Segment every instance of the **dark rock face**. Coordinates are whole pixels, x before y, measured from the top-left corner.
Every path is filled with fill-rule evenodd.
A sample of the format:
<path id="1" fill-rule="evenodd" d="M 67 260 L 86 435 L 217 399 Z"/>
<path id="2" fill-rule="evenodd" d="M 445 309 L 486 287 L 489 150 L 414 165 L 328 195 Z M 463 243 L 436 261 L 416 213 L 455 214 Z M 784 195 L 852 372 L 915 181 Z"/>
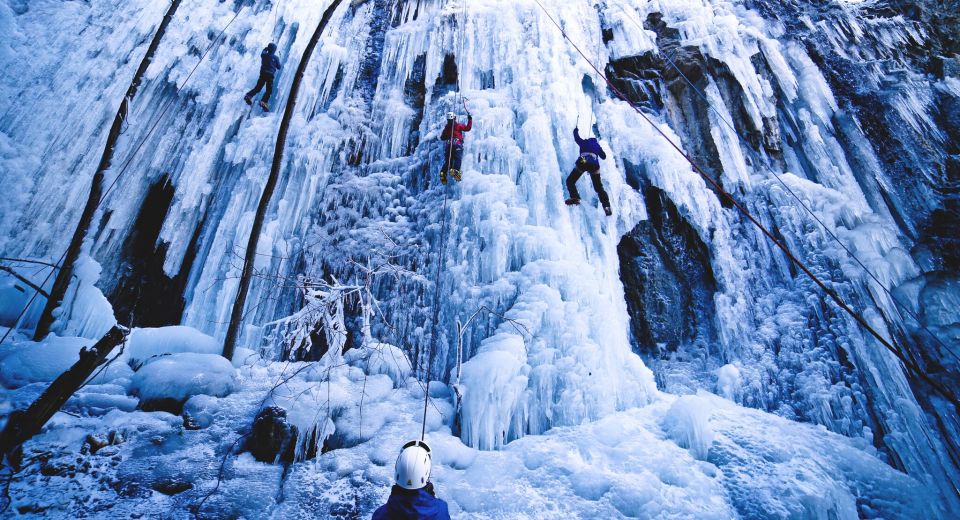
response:
<path id="1" fill-rule="evenodd" d="M 405 102 L 416 111 L 416 116 L 411 123 L 411 132 L 408 139 L 406 154 L 409 155 L 413 154 L 420 142 L 420 133 L 419 129 L 423 119 L 426 95 L 426 54 L 421 54 L 417 58 L 413 66 L 410 76 L 406 81 L 404 87 L 404 92 Z"/>
<path id="2" fill-rule="evenodd" d="M 247 450 L 259 461 L 272 463 L 279 460 L 288 462 L 293 460 L 293 455 L 297 433 L 297 427 L 286 422 L 287 412 L 282 408 L 273 406 L 260 411 L 254 420 L 251 434 L 247 442 Z"/>
<path id="3" fill-rule="evenodd" d="M 165 177 L 157 181 L 150 189 L 143 203 L 135 225 L 125 243 L 119 279 L 109 297 L 116 313 L 123 322 L 132 317 L 132 326 L 154 327 L 179 324 L 185 304 L 183 293 L 186 282 L 186 272 L 170 279 L 163 270 L 168 245 L 159 241 L 159 235 L 173 199 L 175 188 Z"/>
<path id="4" fill-rule="evenodd" d="M 711 107 L 704 94 L 711 80 L 717 86 L 732 118 L 731 124 L 763 161 L 776 162 L 782 158 L 780 123 L 776 118 L 765 118 L 762 128 L 758 128 L 749 115 L 744 100 L 744 90 L 724 62 L 704 56 L 699 47 L 682 45 L 680 31 L 666 25 L 659 13 L 651 13 L 645 23 L 645 28 L 656 33 L 659 53 L 650 53 L 622 58 L 609 63 L 606 72 L 612 84 L 636 105 L 664 114 L 680 137 L 685 151 L 704 172 L 722 185 L 721 175 L 723 168 L 718 147 L 711 130 Z M 761 75 L 770 76 L 769 69 L 758 54 L 756 66 Z M 717 194 L 722 205 L 730 207 L 730 200 Z"/>
<path id="5" fill-rule="evenodd" d="M 154 490 L 169 496 L 172 496 L 189 490 L 193 488 L 193 484 L 184 478 L 182 477 L 167 477 L 154 482 L 151 488 Z"/>
<path id="6" fill-rule="evenodd" d="M 185 400 L 178 400 L 170 398 L 161 398 L 141 401 L 139 408 L 144 411 L 150 412 L 161 411 L 170 413 L 174 415 L 180 415 L 182 411 Z"/>
<path id="7" fill-rule="evenodd" d="M 635 349 L 646 357 L 663 358 L 682 345 L 697 341 L 711 341 L 715 336 L 713 295 L 716 290 L 716 284 L 710 262 L 709 250 L 671 201 L 657 188 L 648 185 L 644 191 L 650 219 L 641 223 L 623 238 L 618 248 L 621 264 L 621 278 L 624 284 Z"/>
<path id="8" fill-rule="evenodd" d="M 879 215 L 889 214 L 922 273 L 908 283 L 921 284 L 920 320 L 951 344 L 957 336 L 942 332 L 932 315 L 942 315 L 940 294 L 956 284 L 960 255 L 960 102 L 942 81 L 960 73 L 960 1 L 880 0 L 851 6 L 826 0 L 746 0 L 743 6 L 785 29 L 780 43 L 808 56 L 825 80 L 837 106 L 820 128 L 834 137 L 870 207 Z M 711 294 L 715 289 L 707 230 L 700 236 L 684 222 L 665 195 L 649 188 L 639 169 L 625 164 L 628 185 L 644 193 L 651 219 L 626 235 L 618 248 L 635 349 L 644 356 L 660 380 L 685 392 L 714 384 L 710 371 L 727 362 L 742 363 L 755 382 L 739 402 L 798 420 L 822 424 L 841 435 L 862 436 L 865 428 L 872 432 L 874 443 L 895 468 L 907 468 L 912 448 L 891 441 L 902 428 L 886 404 L 886 381 L 872 380 L 869 361 L 850 345 L 850 318 L 823 301 L 823 293 L 786 262 L 768 276 L 750 276 L 759 284 L 752 308 L 755 329 L 775 315 L 790 316 L 796 322 L 776 337 L 759 337 L 756 352 L 735 351 L 745 345 L 729 345 L 719 354 L 697 348 L 716 337 Z M 612 60 L 606 71 L 614 86 L 641 107 L 662 117 L 680 137 L 683 150 L 710 176 L 718 180 L 723 169 L 718 150 L 724 143 L 710 135 L 719 123 L 700 93 L 715 87 L 741 141 L 741 151 L 748 169 L 760 175 L 792 171 L 818 184 L 825 173 L 801 115 L 807 101 L 784 93 L 763 48 L 750 58 L 759 80 L 769 85 L 776 112 L 749 117 L 745 103 L 751 103 L 731 69 L 701 48 L 685 45 L 678 30 L 654 12 L 643 26 L 656 34 L 658 51 Z M 765 193 L 750 189 L 732 193 L 763 221 L 779 241 L 788 243 L 807 265 L 858 310 L 885 306 L 842 271 L 835 257 L 825 252 L 812 217 L 801 214 L 795 219 Z M 958 367 L 929 336 L 908 319 L 886 316 L 890 336 L 927 374 L 948 388 L 956 388 Z M 956 411 L 935 403 L 939 398 L 913 374 L 907 374 L 915 397 L 927 411 L 931 435 L 946 447 L 929 465 L 957 466 Z M 747 270 L 764 270 L 753 250 L 736 257 Z M 831 388 L 831 401 L 826 409 L 813 387 Z M 768 243 L 747 238 L 742 244 L 764 249 Z M 750 225 L 738 220 L 738 233 L 753 233 Z M 606 42 L 615 32 L 604 32 Z M 802 240 L 808 230 L 813 240 Z"/>
<path id="9" fill-rule="evenodd" d="M 258 461 L 271 463 L 280 462 L 289 463 L 294 461 L 298 436 L 298 428 L 287 421 L 287 413 L 282 407 L 272 406 L 260 411 L 254 420 L 251 433 L 246 442 L 246 448 Z M 316 443 L 311 438 L 304 458 L 311 459 L 317 455 L 317 450 L 313 447 Z"/>
<path id="10" fill-rule="evenodd" d="M 435 80 L 432 95 L 435 98 L 441 97 L 446 94 L 455 90 L 459 79 L 459 68 L 454 54 L 449 53 L 445 55 L 443 64 L 439 75 Z"/>

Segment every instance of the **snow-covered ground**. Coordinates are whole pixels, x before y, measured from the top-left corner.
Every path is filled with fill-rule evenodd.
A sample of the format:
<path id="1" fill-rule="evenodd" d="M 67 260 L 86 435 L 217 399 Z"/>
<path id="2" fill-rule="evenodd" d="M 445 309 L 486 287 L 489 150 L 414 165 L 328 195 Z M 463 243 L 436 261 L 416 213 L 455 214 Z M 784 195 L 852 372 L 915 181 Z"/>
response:
<path id="1" fill-rule="evenodd" d="M 392 483 L 393 464 L 402 442 L 420 436 L 424 386 L 404 373 L 400 352 L 384 344 L 311 363 L 265 363 L 252 354 L 228 375 L 228 389 L 215 385 L 200 352 L 155 357 L 133 376 L 127 364 L 131 351 L 144 351 L 136 336 L 184 338 L 184 331 L 137 331 L 124 354 L 91 384 L 83 388 L 25 449 L 27 463 L 10 487 L 11 506 L 6 514 L 19 513 L 25 517 L 158 518 L 254 518 L 364 518 L 385 501 Z M 598 421 L 524 437 L 497 451 L 478 451 L 451 434 L 453 407 L 451 390 L 440 382 L 432 383 L 426 438 L 434 450 L 433 482 L 455 518 L 638 518 L 661 519 L 798 518 L 851 520 L 859 518 L 932 518 L 938 515 L 931 489 L 884 464 L 868 444 L 737 405 L 709 393 L 680 397 L 658 393 L 650 404 L 609 415 Z M 312 460 L 300 460 L 289 466 L 259 462 L 242 450 L 254 415 L 264 406 L 282 405 L 301 432 L 319 431 L 318 441 L 332 449 Z M 184 416 L 136 410 L 136 393 L 182 399 L 194 393 L 184 408 L 197 429 L 185 429 Z M 1 392 L 2 413 L 31 401 L 45 385 L 40 382 Z M 199 357 L 179 372 L 163 371 L 138 388 L 136 382 L 142 373 L 185 354 Z M 192 344 L 181 342 L 174 350 L 203 350 L 204 339 L 194 333 Z M 22 361 L 37 361 L 49 345 L 20 344 L 35 353 Z M 86 437 L 95 436 L 98 449 L 92 450 Z M 0 359 L 7 368 L 14 352 Z M 207 384 L 183 384 L 184 377 Z"/>

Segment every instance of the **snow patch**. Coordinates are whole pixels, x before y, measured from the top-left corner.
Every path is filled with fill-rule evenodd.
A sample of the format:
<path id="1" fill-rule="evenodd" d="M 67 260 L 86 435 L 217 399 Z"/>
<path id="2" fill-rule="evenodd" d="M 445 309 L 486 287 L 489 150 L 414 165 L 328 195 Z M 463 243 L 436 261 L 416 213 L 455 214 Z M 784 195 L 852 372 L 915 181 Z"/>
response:
<path id="1" fill-rule="evenodd" d="M 167 399 L 183 401 L 190 397 L 201 394 L 222 397 L 230 394 L 236 387 L 235 370 L 231 362 L 221 356 L 212 354 L 182 353 L 163 357 L 141 368 L 133 377 L 131 390 L 144 401 Z"/>
<path id="2" fill-rule="evenodd" d="M 146 362 L 151 358 L 168 354 L 190 353 L 211 354 L 218 354 L 222 348 L 215 339 L 191 327 L 179 326 L 171 326 L 160 328 L 138 328 L 133 330 L 129 336 L 126 355 L 131 364 L 135 366 Z"/>
<path id="3" fill-rule="evenodd" d="M 700 460 L 707 460 L 708 454 L 715 435 L 710 424 L 712 405 L 704 399 L 698 396 L 684 396 L 677 399 L 669 409 L 664 419 L 663 427 L 670 437 L 681 447 L 689 450 L 694 457 Z"/>

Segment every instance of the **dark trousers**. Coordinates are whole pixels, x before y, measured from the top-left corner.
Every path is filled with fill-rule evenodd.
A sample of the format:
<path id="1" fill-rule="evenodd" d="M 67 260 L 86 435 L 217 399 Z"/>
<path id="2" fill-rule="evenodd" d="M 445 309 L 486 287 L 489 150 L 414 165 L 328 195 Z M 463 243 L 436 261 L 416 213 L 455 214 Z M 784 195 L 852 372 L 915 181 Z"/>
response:
<path id="1" fill-rule="evenodd" d="M 263 102 L 268 103 L 272 95 L 274 81 L 274 77 L 266 74 L 261 74 L 255 87 L 255 88 L 247 93 L 246 97 L 251 98 L 260 92 L 260 90 L 266 87 L 266 91 L 262 99 Z"/>
<path id="2" fill-rule="evenodd" d="M 444 149 L 444 171 L 456 170 L 461 171 L 463 151 L 463 144 L 452 144 L 452 152 L 451 149 L 451 145 L 447 144 Z"/>
<path id="3" fill-rule="evenodd" d="M 577 181 L 581 178 L 584 173 L 589 173 L 595 190 L 603 207 L 606 208 L 610 207 L 609 197 L 602 184 L 599 165 L 593 164 L 583 159 L 579 159 L 575 167 L 566 180 L 566 184 L 571 198 L 580 200 L 579 192 L 576 186 Z"/>

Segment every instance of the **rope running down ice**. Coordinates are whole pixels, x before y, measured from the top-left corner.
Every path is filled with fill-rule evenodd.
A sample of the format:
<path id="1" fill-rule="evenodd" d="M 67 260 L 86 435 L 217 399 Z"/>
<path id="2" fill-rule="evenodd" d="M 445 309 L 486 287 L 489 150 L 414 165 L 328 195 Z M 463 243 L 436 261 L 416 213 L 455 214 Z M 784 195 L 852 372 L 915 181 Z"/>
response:
<path id="1" fill-rule="evenodd" d="M 643 118 L 671 147 L 675 149 L 708 184 L 731 203 L 777 247 L 783 252 L 785 256 L 829 296 L 833 301 L 902 362 L 904 366 L 938 393 L 953 404 L 956 409 L 960 411 L 960 401 L 943 386 L 925 374 L 922 369 L 876 330 L 866 319 L 850 307 L 839 295 L 817 276 L 761 223 L 748 209 L 735 199 L 716 181 L 708 175 L 661 129 L 633 103 L 615 87 L 606 75 L 597 68 L 576 44 L 571 40 L 562 27 L 547 10 L 539 0 L 534 0 L 550 21 L 556 26 L 563 36 L 574 48 L 593 70 L 603 78 L 609 88 Z"/>
<path id="2" fill-rule="evenodd" d="M 106 198 L 129 167 L 133 160 L 156 129 L 163 117 L 172 105 L 174 100 L 170 100 L 162 111 L 154 124 L 141 140 L 116 177 L 104 193 L 97 205 L 98 208 Z M 213 48 L 218 45 L 226 31 L 246 8 L 244 5 L 234 16 L 227 25 L 223 28 L 218 36 L 208 47 L 182 84 L 176 89 L 178 95 L 186 86 L 200 65 Z M 21 311 L 15 321 L 15 325 L 7 330 L 0 340 L 1 346 L 13 331 L 18 328 L 27 311 L 33 304 L 40 292 L 35 290 L 34 294 Z M 65 259 L 67 251 L 66 250 L 55 264 L 57 268 L 53 268 L 40 285 L 41 288 L 47 283 Z"/>
<path id="3" fill-rule="evenodd" d="M 923 330 L 951 356 L 960 361 L 960 356 L 943 343 L 928 327 L 923 324 L 919 316 L 910 308 L 898 300 L 892 292 L 838 236 L 822 220 L 781 177 L 776 171 L 770 170 L 772 175 L 799 204 L 850 257 L 890 298 L 897 308 L 915 320 L 918 326 Z M 718 119 L 726 125 L 743 142 L 747 141 L 731 122 L 726 119 L 713 105 L 707 97 L 689 78 L 679 67 L 666 51 L 662 50 L 662 55 L 699 97 L 705 101 L 709 109 L 714 112 Z M 633 19 L 622 5 L 618 4 L 619 9 L 626 15 L 627 19 L 641 30 L 645 30 L 637 21 Z"/>
<path id="4" fill-rule="evenodd" d="M 444 189 L 444 197 L 441 215 L 442 219 L 439 247 L 440 246 L 434 289 L 435 293 L 433 305 L 430 346 L 426 371 L 426 383 L 424 399 L 424 407 L 421 436 L 421 441 L 425 440 L 431 378 L 431 372 L 435 357 L 437 326 L 439 318 L 439 311 L 441 288 L 441 274 L 445 258 L 446 233 L 448 225 L 447 205 L 449 197 L 448 190 Z M 460 51 L 458 59 L 462 61 L 465 45 L 464 26 L 466 19 L 466 0 L 462 0 L 462 11 L 459 25 Z M 453 139 L 453 128 L 451 130 L 446 167 L 448 167 L 447 175 L 452 167 L 452 157 L 454 144 Z M 462 95 L 461 78 L 463 72 L 458 70 L 457 83 L 457 93 L 454 99 L 459 98 L 466 110 L 465 100 Z"/>

